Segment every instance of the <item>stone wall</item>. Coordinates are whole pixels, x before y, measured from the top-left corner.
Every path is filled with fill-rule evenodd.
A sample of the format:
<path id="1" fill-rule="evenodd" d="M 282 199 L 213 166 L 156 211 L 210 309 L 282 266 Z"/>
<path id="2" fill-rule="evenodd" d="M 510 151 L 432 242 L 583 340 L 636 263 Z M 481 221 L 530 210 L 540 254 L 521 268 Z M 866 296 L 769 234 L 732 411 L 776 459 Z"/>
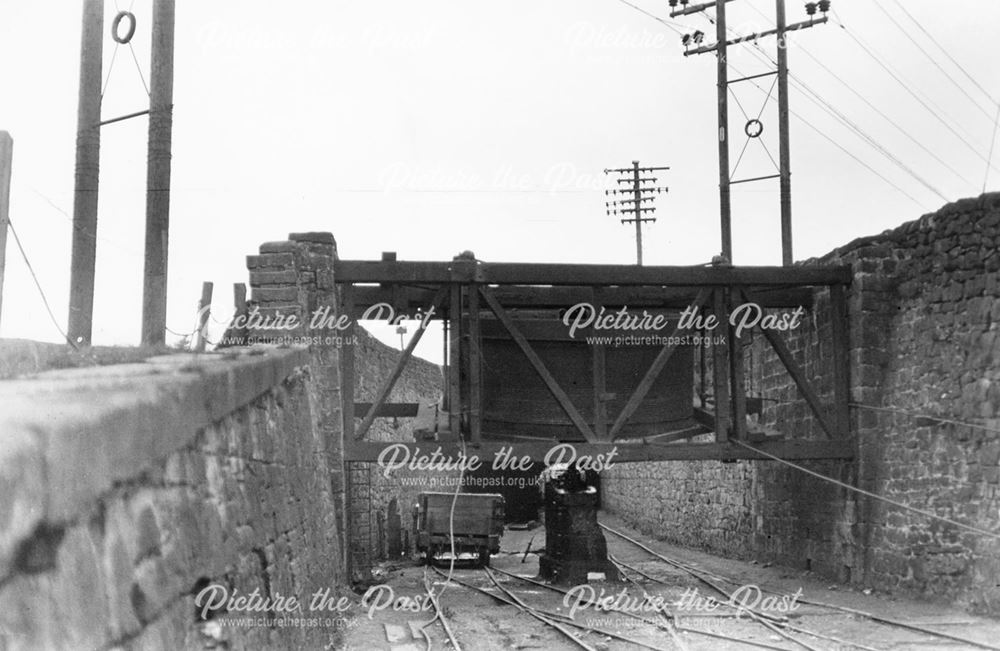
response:
<path id="1" fill-rule="evenodd" d="M 240 593 L 305 598 L 318 590 L 346 585 L 337 514 L 337 495 L 330 478 L 337 478 L 337 441 L 319 427 L 322 397 L 308 350 L 252 350 L 219 354 L 158 356 L 136 364 L 47 372 L 28 379 L 0 381 L 0 565 L 0 649 L 199 648 L 225 637 L 230 648 L 321 648 L 338 640 L 337 626 L 257 627 L 215 627 L 197 621 L 194 596 L 212 583 Z"/>
<path id="2" fill-rule="evenodd" d="M 804 325 L 785 339 L 824 400 L 830 399 L 830 361 L 834 354 L 849 354 L 851 369 L 851 429 L 857 440 L 857 458 L 852 462 L 809 462 L 801 465 L 901 503 L 985 530 L 996 531 L 1000 522 L 1000 439 L 1000 337 L 996 336 L 1000 315 L 1000 193 L 948 204 L 939 211 L 876 236 L 862 238 L 807 264 L 849 264 L 855 275 L 849 295 L 850 351 L 833 351 L 829 343 L 829 296 L 820 291 Z M 772 462 L 668 462 L 619 466 L 604 475 L 605 505 L 648 533 L 681 543 L 741 558 L 769 560 L 881 590 L 957 602 L 979 612 L 1000 614 L 1000 540 L 863 496 Z M 747 352 L 748 393 L 766 398 L 762 423 L 796 437 L 819 437 L 816 422 L 765 342 L 757 340 Z"/>
<path id="3" fill-rule="evenodd" d="M 342 419 L 339 366 L 341 355 L 353 357 L 355 402 L 372 402 L 379 387 L 392 371 L 400 353 L 376 340 L 360 326 L 352 332 L 330 326 L 340 314 L 341 307 L 334 279 L 337 246 L 331 233 L 292 233 L 288 240 L 263 243 L 257 255 L 247 256 L 253 305 L 262 319 L 285 319 L 294 315 L 298 321 L 293 327 L 273 321 L 274 327 L 254 327 L 229 333 L 244 342 L 302 344 L 309 345 L 314 363 L 324 369 L 321 377 L 329 379 L 322 388 L 323 423 L 328 429 L 342 431 Z M 350 462 L 344 466 L 346 474 L 340 483 L 344 489 L 340 521 L 347 537 L 344 548 L 354 581 L 366 581 L 371 563 L 407 550 L 402 532 L 409 530 L 415 495 L 424 490 L 447 490 L 447 477 L 439 473 L 396 472 L 385 478 L 373 463 Z M 436 403 L 441 395 L 442 377 L 440 367 L 418 358 L 412 358 L 387 401 Z M 412 440 L 412 418 L 377 418 L 367 438 L 381 441 Z M 397 526 L 400 540 L 395 541 Z"/>
<path id="4" fill-rule="evenodd" d="M 361 481 L 363 472 L 370 487 L 370 498 L 366 503 L 362 498 L 352 502 L 352 508 L 369 512 L 367 537 L 369 556 L 372 561 L 391 559 L 410 552 L 414 543 L 411 532 L 413 508 L 417 501 L 417 495 L 424 491 L 454 491 L 458 473 L 419 471 L 403 468 L 387 473 L 375 463 L 352 463 L 352 474 Z M 359 327 L 359 337 L 355 347 L 355 397 L 358 402 L 372 402 L 377 391 L 396 365 L 401 352 L 384 344 Z M 394 387 L 386 402 L 437 403 L 441 396 L 443 383 L 441 366 L 413 356 Z M 379 441 L 412 441 L 414 420 L 410 418 L 377 418 L 366 438 Z M 400 526 L 399 539 L 394 532 L 395 524 Z"/>

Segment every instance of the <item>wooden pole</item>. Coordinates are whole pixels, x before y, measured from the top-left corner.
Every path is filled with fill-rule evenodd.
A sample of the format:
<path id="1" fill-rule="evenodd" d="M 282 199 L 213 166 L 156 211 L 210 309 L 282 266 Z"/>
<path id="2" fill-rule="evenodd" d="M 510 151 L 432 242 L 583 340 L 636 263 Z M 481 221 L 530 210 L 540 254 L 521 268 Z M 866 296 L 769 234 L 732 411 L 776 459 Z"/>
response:
<path id="1" fill-rule="evenodd" d="M 12 159 L 13 141 L 9 133 L 5 131 L 0 131 L 0 317 L 2 317 L 2 303 L 5 267 L 5 256 L 9 214 L 9 201 L 10 183 L 12 168 Z"/>
<path id="2" fill-rule="evenodd" d="M 93 311 L 100 152 L 101 95 L 103 52 L 104 0 L 84 0 L 83 15 L 75 173 L 75 187 L 71 257 L 70 295 L 67 336 L 73 342 L 89 344 L 91 340 Z"/>
<path id="3" fill-rule="evenodd" d="M 171 162 L 174 27 L 175 7 L 174 0 L 154 0 L 153 6 L 150 107 L 148 145 L 145 256 L 142 326 L 142 342 L 146 345 L 164 344 L 166 327 L 168 241 Z"/>
<path id="4" fill-rule="evenodd" d="M 208 322 L 210 317 L 212 299 L 214 286 L 212 282 L 203 282 L 201 297 L 198 306 L 198 329 L 196 335 L 195 352 L 204 352 L 206 347 Z"/>
<path id="5" fill-rule="evenodd" d="M 642 230 L 641 232 L 642 218 L 641 197 L 642 197 L 640 177 L 639 161 L 633 161 L 633 187 L 635 215 L 636 235 L 636 247 L 637 265 L 641 267 L 643 263 L 642 254 Z"/>
<path id="6" fill-rule="evenodd" d="M 726 0 L 716 0 L 716 34 L 718 46 L 717 55 L 718 98 L 718 128 L 719 150 L 720 200 L 721 236 L 722 254 L 728 262 L 733 262 L 731 222 L 730 179 L 728 133 L 728 73 L 726 15 Z"/>
<path id="7" fill-rule="evenodd" d="M 788 63 L 785 0 L 776 0 L 777 52 L 777 76 L 779 115 L 779 164 L 780 208 L 782 254 L 782 265 L 789 266 L 793 263 L 790 164 L 788 74 Z"/>

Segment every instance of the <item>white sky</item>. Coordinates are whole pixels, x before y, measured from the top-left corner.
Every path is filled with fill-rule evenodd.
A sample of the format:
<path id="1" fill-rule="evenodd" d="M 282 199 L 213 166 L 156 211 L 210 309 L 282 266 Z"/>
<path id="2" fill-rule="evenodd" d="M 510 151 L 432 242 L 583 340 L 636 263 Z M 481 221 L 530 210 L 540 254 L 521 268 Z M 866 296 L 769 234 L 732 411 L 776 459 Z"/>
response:
<path id="1" fill-rule="evenodd" d="M 605 168 L 640 162 L 673 167 L 660 177 L 671 192 L 657 200 L 659 222 L 645 229 L 646 264 L 693 264 L 708 261 L 719 248 L 714 56 L 683 57 L 677 33 L 617 0 L 517 0 L 500 4 L 451 0 L 403 2 L 180 0 L 177 8 L 168 326 L 190 332 L 202 280 L 216 282 L 215 312 L 229 310 L 232 282 L 246 281 L 245 258 L 263 241 L 284 239 L 289 231 L 333 231 L 343 258 L 371 259 L 395 250 L 401 259 L 447 259 L 468 248 L 487 261 L 634 263 L 634 232 L 604 212 Z M 895 0 L 833 0 L 835 21 L 794 35 L 789 54 L 792 72 L 950 200 L 977 195 L 982 188 L 993 125 L 990 101 L 900 12 Z M 0 0 L 0 127 L 15 138 L 11 217 L 60 325 L 65 328 L 68 296 L 81 5 L 63 1 L 42 11 L 32 3 Z M 792 110 L 912 196 L 907 198 L 796 118 L 791 121 L 795 257 L 810 257 L 937 209 L 945 201 L 839 124 L 798 90 L 791 91 Z M 102 345 L 139 342 L 147 120 L 143 117 L 103 128 L 94 342 Z M 902 4 L 980 84 L 1000 99 L 1000 3 L 995 0 L 902 0 Z M 736 264 L 780 264 L 777 180 L 734 187 L 733 209 Z M 59 341 L 11 236 L 0 336 Z M 103 103 L 104 119 L 147 108 L 145 93 L 128 47 L 118 51 Z M 769 29 L 774 6 L 770 0 L 738 0 L 729 5 L 729 25 L 736 34 Z M 151 0 L 135 0 L 135 53 L 148 80 Z M 866 42 L 953 126 L 945 127 L 856 44 L 851 33 Z M 736 177 L 774 173 L 757 143 L 750 146 Z M 766 70 L 746 45 L 731 52 L 732 77 Z M 977 108 L 878 8 L 883 6 L 962 86 Z M 933 153 L 924 151 L 822 68 L 818 60 Z M 763 111 L 764 141 L 776 158 L 776 103 Z M 746 84 L 734 87 L 743 106 L 756 115 L 764 92 Z M 742 147 L 743 116 L 731 99 L 734 162 Z M 714 27 L 701 15 L 674 21 L 714 40 Z M 630 0 L 652 14 L 667 17 L 667 0 Z M 806 18 L 802 1 L 788 0 L 789 23 Z M 114 0 L 107 0 L 106 30 L 117 10 Z M 115 45 L 108 37 L 104 57 L 107 72 Z M 424 354 L 438 358 L 436 342 Z M 771 54 L 773 38 L 760 43 Z"/>

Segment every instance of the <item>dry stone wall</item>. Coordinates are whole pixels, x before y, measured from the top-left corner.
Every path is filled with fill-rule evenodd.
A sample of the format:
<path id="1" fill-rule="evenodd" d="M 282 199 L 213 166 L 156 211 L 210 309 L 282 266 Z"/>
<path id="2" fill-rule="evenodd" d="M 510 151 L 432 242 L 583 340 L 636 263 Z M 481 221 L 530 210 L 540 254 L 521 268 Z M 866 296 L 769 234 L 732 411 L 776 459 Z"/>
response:
<path id="1" fill-rule="evenodd" d="M 209 623 L 199 622 L 195 600 L 201 589 L 216 584 L 233 593 L 306 597 L 321 589 L 341 590 L 346 582 L 333 486 L 334 441 L 318 428 L 321 395 L 305 349 L 257 349 L 221 354 L 164 356 L 136 364 L 44 373 L 28 379 L 0 382 L 0 570 L 0 649 L 196 649 L 225 640 L 231 649 L 320 648 L 338 641 L 337 625 L 226 627 Z"/>
<path id="2" fill-rule="evenodd" d="M 834 351 L 830 345 L 829 296 L 818 292 L 803 327 L 787 336 L 789 347 L 825 401 L 832 395 L 830 359 L 836 354 L 849 354 L 851 370 L 851 428 L 858 442 L 854 462 L 808 462 L 803 465 L 897 502 L 991 532 L 1000 528 L 1000 193 L 945 205 L 941 210 L 882 234 L 859 239 L 807 264 L 848 264 L 855 277 L 849 293 L 850 350 Z M 604 504 L 643 530 L 661 538 L 741 558 L 755 558 L 811 570 L 861 586 L 965 604 L 975 611 L 1000 615 L 1000 540 L 869 498 L 771 462 L 704 462 L 621 464 L 603 475 Z M 821 437 L 815 420 L 767 343 L 758 339 L 747 350 L 748 393 L 765 397 L 762 422 L 794 437 Z"/>

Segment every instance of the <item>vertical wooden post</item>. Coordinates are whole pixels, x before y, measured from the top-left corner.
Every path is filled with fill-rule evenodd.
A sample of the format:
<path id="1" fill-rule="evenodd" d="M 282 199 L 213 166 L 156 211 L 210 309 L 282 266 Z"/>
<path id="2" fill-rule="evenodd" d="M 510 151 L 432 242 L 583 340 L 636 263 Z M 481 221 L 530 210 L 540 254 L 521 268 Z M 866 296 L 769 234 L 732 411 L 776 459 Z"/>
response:
<path id="1" fill-rule="evenodd" d="M 213 282 L 203 282 L 201 295 L 198 306 L 198 329 L 196 335 L 195 352 L 204 352 L 206 347 L 208 322 L 210 316 L 213 291 Z"/>
<path id="2" fill-rule="evenodd" d="M 450 329 L 449 340 L 449 371 L 448 375 L 449 395 L 449 430 L 452 436 L 461 436 L 462 399 L 461 384 L 461 327 L 462 305 L 462 286 L 457 283 L 453 283 L 450 288 L 449 315 Z"/>
<path id="3" fill-rule="evenodd" d="M 728 128 L 728 73 L 726 13 L 726 4 L 728 0 L 716 0 L 716 39 L 718 44 L 717 57 L 718 142 L 720 193 L 720 217 L 722 254 L 728 262 L 733 262 L 731 222 L 730 177 Z"/>
<path id="4" fill-rule="evenodd" d="M 165 337 L 167 296 L 168 248 L 173 92 L 174 24 L 175 0 L 154 0 L 153 9 L 148 148 L 144 284 L 143 293 L 142 338 L 143 344 L 152 345 L 163 343 Z"/>
<path id="5" fill-rule="evenodd" d="M 234 316 L 245 313 L 247 306 L 247 302 L 246 298 L 247 290 L 245 283 L 234 283 L 233 287 L 234 299 Z"/>
<path id="6" fill-rule="evenodd" d="M 86 344 L 91 343 L 95 277 L 100 148 L 101 96 L 103 53 L 104 0 L 85 0 L 83 10 L 75 172 L 75 185 L 71 257 L 70 294 L 67 335 L 71 341 Z"/>
<path id="7" fill-rule="evenodd" d="M 482 416 L 481 405 L 482 400 L 481 391 L 481 384 L 482 380 L 480 322 L 479 292 L 477 286 L 471 285 L 468 292 L 469 330 L 468 336 L 469 378 L 469 417 L 471 441 L 474 446 L 479 446 L 481 442 L 481 420 Z"/>
<path id="8" fill-rule="evenodd" d="M 746 392 L 744 371 L 743 346 L 742 341 L 736 335 L 736 328 L 729 324 L 728 329 L 730 346 L 729 353 L 731 390 L 732 394 L 733 428 L 735 438 L 739 440 L 746 440 Z M 731 311 L 738 299 L 739 293 L 734 291 L 728 303 Z M 725 314 L 722 318 L 728 318 Z"/>
<path id="9" fill-rule="evenodd" d="M 7 233 L 8 229 L 10 183 L 12 168 L 12 159 L 13 141 L 9 133 L 5 131 L 0 131 L 0 319 L 2 319 L 2 304 L 4 281 Z"/>
<path id="10" fill-rule="evenodd" d="M 835 284 L 830 287 L 831 309 L 831 327 L 834 353 L 833 358 L 834 405 L 833 410 L 836 436 L 845 438 L 850 436 L 850 344 L 848 326 L 848 313 L 844 285 Z"/>
<path id="11" fill-rule="evenodd" d="M 713 342 L 713 386 L 715 402 L 714 409 L 716 442 L 723 443 L 728 442 L 728 433 L 730 422 L 730 410 L 729 387 L 727 379 L 728 355 L 728 346 L 722 342 L 717 343 Z M 728 321 L 725 310 L 726 304 L 723 287 L 715 287 L 713 294 L 713 313 L 716 317 L 720 325 L 713 332 L 727 332 L 726 328 L 720 326 Z M 713 338 L 721 336 L 716 334 Z"/>
<path id="12" fill-rule="evenodd" d="M 344 283 L 341 287 L 341 308 L 348 318 L 348 326 L 343 332 L 344 340 L 348 342 L 340 350 L 341 389 L 344 441 L 353 441 L 355 437 L 355 345 L 354 340 L 357 333 L 357 328 L 354 310 L 354 296 L 353 285 Z"/>
<path id="13" fill-rule="evenodd" d="M 598 441 L 608 441 L 608 420 L 606 399 L 607 395 L 606 378 L 606 348 L 604 344 L 596 341 L 592 347 L 593 383 L 594 390 L 593 401 L 593 415 L 594 432 Z M 599 286 L 591 289 L 591 302 L 595 310 L 600 310 L 603 304 L 601 292 Z"/>
<path id="14" fill-rule="evenodd" d="M 776 0 L 777 52 L 777 79 L 778 95 L 780 213 L 782 252 L 782 264 L 787 266 L 793 263 L 792 239 L 791 193 L 790 164 L 788 74 L 788 63 L 785 0 Z"/>

